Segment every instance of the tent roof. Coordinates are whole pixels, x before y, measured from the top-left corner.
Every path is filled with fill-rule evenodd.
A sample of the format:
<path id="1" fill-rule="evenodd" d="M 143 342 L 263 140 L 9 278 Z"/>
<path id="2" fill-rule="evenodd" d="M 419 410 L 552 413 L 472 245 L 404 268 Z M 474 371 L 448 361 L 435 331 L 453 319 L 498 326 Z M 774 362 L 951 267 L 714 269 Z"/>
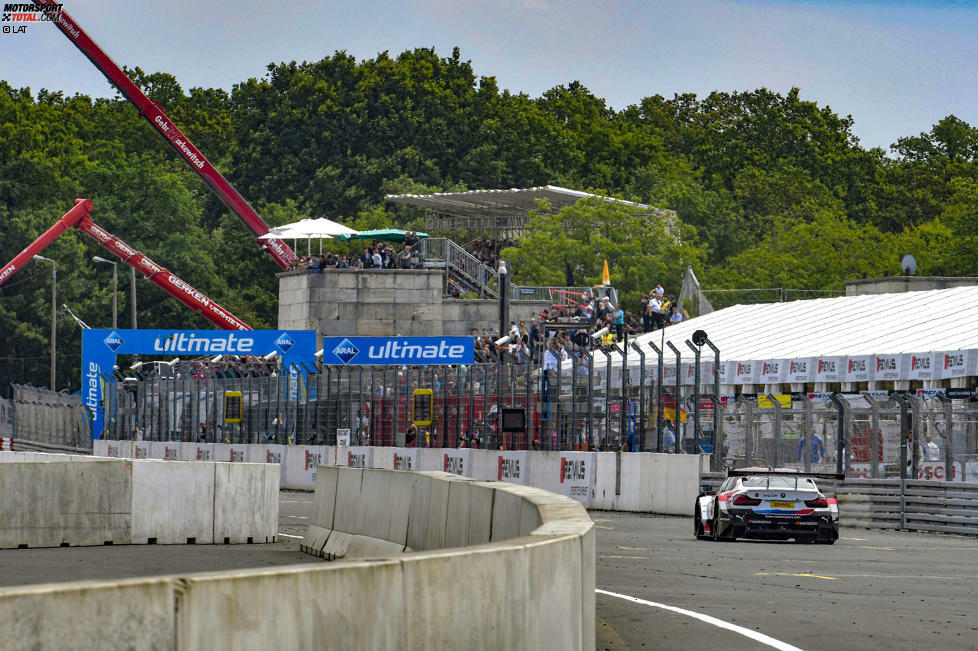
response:
<path id="1" fill-rule="evenodd" d="M 736 362 L 828 357 L 848 357 L 978 350 L 978 287 L 970 286 L 939 290 L 839 297 L 766 304 L 736 305 L 632 339 L 655 361 L 657 355 L 649 349 L 649 341 L 659 346 L 662 335 L 682 352 L 683 363 L 692 361 L 693 353 L 684 343 L 697 330 L 704 330 L 720 351 L 721 362 Z M 665 364 L 674 363 L 675 353 L 665 347 Z M 712 360 L 712 352 L 704 347 L 704 357 Z M 975 369 L 969 369 L 968 375 L 975 375 Z M 620 355 L 613 356 L 620 363 Z"/>
<path id="2" fill-rule="evenodd" d="M 466 217 L 482 217 L 486 216 L 502 218 L 525 217 L 529 211 L 536 208 L 536 199 L 548 199 L 555 210 L 574 204 L 580 199 L 588 197 L 599 197 L 612 202 L 633 206 L 653 212 L 662 210 L 651 206 L 549 185 L 523 189 L 476 190 L 456 193 L 414 194 L 386 195 L 385 199 L 392 202 L 426 208 L 437 213 Z"/>

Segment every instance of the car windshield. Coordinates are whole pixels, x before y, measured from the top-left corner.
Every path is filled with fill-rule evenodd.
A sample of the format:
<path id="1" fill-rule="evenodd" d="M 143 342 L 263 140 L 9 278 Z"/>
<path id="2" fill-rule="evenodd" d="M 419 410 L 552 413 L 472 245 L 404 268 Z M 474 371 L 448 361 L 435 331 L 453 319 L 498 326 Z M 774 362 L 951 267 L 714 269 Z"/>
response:
<path id="1" fill-rule="evenodd" d="M 768 475 L 753 476 L 745 477 L 742 484 L 745 488 L 768 489 L 787 489 L 810 490 L 818 490 L 813 480 L 809 478 L 803 477 Z"/>

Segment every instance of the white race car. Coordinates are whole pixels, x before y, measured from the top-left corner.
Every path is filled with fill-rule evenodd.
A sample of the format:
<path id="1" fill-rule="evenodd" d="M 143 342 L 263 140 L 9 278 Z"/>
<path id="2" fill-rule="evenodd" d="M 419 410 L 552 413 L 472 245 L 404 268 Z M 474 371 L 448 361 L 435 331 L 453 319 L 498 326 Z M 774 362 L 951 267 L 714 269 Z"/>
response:
<path id="1" fill-rule="evenodd" d="M 839 538 L 839 513 L 836 498 L 824 495 L 815 483 L 815 478 L 838 478 L 834 475 L 802 473 L 794 469 L 743 468 L 727 472 L 728 476 L 716 492 L 703 491 L 697 498 L 694 508 L 694 533 L 698 539 L 733 540 L 738 538 L 777 539 L 832 544 Z"/>

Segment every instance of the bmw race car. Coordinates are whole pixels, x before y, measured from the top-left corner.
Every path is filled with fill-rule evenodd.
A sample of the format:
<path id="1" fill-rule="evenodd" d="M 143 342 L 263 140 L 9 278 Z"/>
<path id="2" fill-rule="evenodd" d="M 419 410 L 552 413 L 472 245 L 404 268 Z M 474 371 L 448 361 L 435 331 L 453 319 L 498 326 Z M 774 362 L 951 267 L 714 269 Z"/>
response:
<path id="1" fill-rule="evenodd" d="M 836 475 L 802 473 L 794 469 L 743 468 L 729 471 L 726 479 L 715 493 L 704 490 L 697 498 L 694 508 L 694 533 L 698 539 L 733 540 L 740 538 L 775 539 L 832 544 L 839 538 L 839 513 L 836 498 L 824 496 L 814 480 L 818 478 L 837 478 Z"/>

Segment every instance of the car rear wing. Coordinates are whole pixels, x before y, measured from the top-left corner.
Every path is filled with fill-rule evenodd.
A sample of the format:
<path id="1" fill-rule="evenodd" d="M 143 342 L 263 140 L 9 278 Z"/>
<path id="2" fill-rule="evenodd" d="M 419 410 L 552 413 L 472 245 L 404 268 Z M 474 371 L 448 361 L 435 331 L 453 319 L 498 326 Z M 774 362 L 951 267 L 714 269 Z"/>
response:
<path id="1" fill-rule="evenodd" d="M 845 473 L 815 472 L 805 472 L 788 468 L 739 468 L 727 470 L 727 477 L 734 476 L 769 475 L 803 477 L 811 477 L 829 480 L 836 480 L 841 481 L 845 479 Z"/>

